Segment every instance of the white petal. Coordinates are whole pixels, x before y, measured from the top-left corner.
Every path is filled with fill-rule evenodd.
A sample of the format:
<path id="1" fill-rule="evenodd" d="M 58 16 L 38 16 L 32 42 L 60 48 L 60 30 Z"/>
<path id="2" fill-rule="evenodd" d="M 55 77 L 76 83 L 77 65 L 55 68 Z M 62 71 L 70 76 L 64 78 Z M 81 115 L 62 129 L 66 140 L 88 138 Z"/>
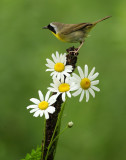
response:
<path id="1" fill-rule="evenodd" d="M 55 111 L 55 107 L 51 106 L 47 108 L 47 112 L 51 113 L 52 115 Z"/>
<path id="2" fill-rule="evenodd" d="M 90 101 L 89 100 L 89 92 L 90 91 L 86 90 L 86 102 Z"/>
<path id="3" fill-rule="evenodd" d="M 57 71 L 55 71 L 51 73 L 50 76 L 54 75 L 56 72 Z"/>
<path id="4" fill-rule="evenodd" d="M 35 111 L 39 110 L 39 108 L 35 108 L 31 110 L 30 113 L 37 112 Z"/>
<path id="5" fill-rule="evenodd" d="M 58 86 L 59 88 L 60 84 L 64 83 L 65 83 L 65 79 L 63 77 L 60 81 L 60 83 Z"/>
<path id="6" fill-rule="evenodd" d="M 33 116 L 36 117 L 38 117 L 41 112 L 39 111 L 41 110 L 39 110 L 35 112 Z"/>
<path id="7" fill-rule="evenodd" d="M 63 58 L 64 56 L 63 64 L 66 65 L 66 53 L 64 53 Z"/>
<path id="8" fill-rule="evenodd" d="M 81 102 L 84 97 L 84 95 L 85 91 L 83 89 L 80 97 L 79 102 Z"/>
<path id="9" fill-rule="evenodd" d="M 81 79 L 79 80 L 74 77 L 71 77 L 71 81 L 75 84 L 78 84 L 80 86 Z"/>
<path id="10" fill-rule="evenodd" d="M 57 79 L 58 80 L 57 76 L 58 76 L 59 73 L 55 71 L 54 76 L 53 74 L 52 79 Z M 55 82 L 54 84 L 57 86 Z"/>
<path id="11" fill-rule="evenodd" d="M 56 64 L 55 63 L 49 59 L 46 59 L 47 63 L 52 67 Z"/>
<path id="12" fill-rule="evenodd" d="M 66 72 L 64 72 L 64 75 L 66 75 L 66 77 L 70 77 L 70 74 Z"/>
<path id="13" fill-rule="evenodd" d="M 46 94 L 45 99 L 45 101 L 48 101 L 50 93 L 50 92 L 49 90 Z"/>
<path id="14" fill-rule="evenodd" d="M 54 104 L 57 100 L 58 96 L 62 93 L 58 93 L 56 94 L 51 96 L 51 98 L 49 100 L 49 105 L 50 105 Z"/>
<path id="15" fill-rule="evenodd" d="M 57 75 L 57 79 L 60 80 L 61 78 L 60 73 L 61 73 L 60 71 Z"/>
<path id="16" fill-rule="evenodd" d="M 66 65 L 65 68 L 71 70 L 73 69 L 73 66 L 71 65 Z"/>
<path id="17" fill-rule="evenodd" d="M 95 85 L 99 84 L 99 80 L 94 80 L 96 81 L 92 81 L 91 84 L 91 85 Z"/>
<path id="18" fill-rule="evenodd" d="M 38 92 L 40 100 L 43 101 L 44 101 L 44 98 L 42 92 L 39 90 Z"/>
<path id="19" fill-rule="evenodd" d="M 65 91 L 62 95 L 62 99 L 64 103 L 65 101 Z"/>
<path id="20" fill-rule="evenodd" d="M 66 76 L 65 83 L 69 84 L 70 80 L 70 79 L 71 78 L 67 77 Z M 62 84 L 64 82 L 63 80 Z"/>
<path id="21" fill-rule="evenodd" d="M 44 111 L 45 117 L 47 119 L 49 119 L 49 115 L 47 111 Z"/>
<path id="22" fill-rule="evenodd" d="M 48 101 L 49 105 L 51 105 L 55 103 L 57 99 L 57 97 L 61 94 L 59 93 L 56 94 L 51 96 Z"/>
<path id="23" fill-rule="evenodd" d="M 40 117 L 44 116 L 43 115 L 43 110 L 41 110 L 40 113 Z"/>
<path id="24" fill-rule="evenodd" d="M 65 78 L 63 74 L 61 74 L 61 81 L 64 81 L 64 77 Z"/>
<path id="25" fill-rule="evenodd" d="M 66 92 L 68 97 L 71 98 L 71 95 L 69 91 L 67 92 Z"/>
<path id="26" fill-rule="evenodd" d="M 57 89 L 57 88 L 54 83 L 50 83 L 50 86 L 54 87 L 53 88 Z"/>
<path id="27" fill-rule="evenodd" d="M 93 97 L 94 99 L 95 97 L 95 91 L 94 93 L 93 89 L 90 88 L 88 89 L 90 93 Z"/>
<path id="28" fill-rule="evenodd" d="M 62 53 L 58 56 L 60 56 L 60 60 L 63 56 L 63 54 Z"/>
<path id="29" fill-rule="evenodd" d="M 99 88 L 95 86 L 91 86 L 92 89 L 98 92 L 101 90 Z"/>
<path id="30" fill-rule="evenodd" d="M 70 91 L 74 91 L 78 89 L 79 87 L 80 89 L 79 85 L 75 85 L 71 87 L 70 90 Z"/>
<path id="31" fill-rule="evenodd" d="M 88 76 L 89 79 L 92 75 L 93 75 L 95 71 L 95 67 L 93 67 L 93 68 Z"/>
<path id="32" fill-rule="evenodd" d="M 52 92 L 57 92 L 57 89 L 50 87 L 47 88 L 47 89 Z"/>
<path id="33" fill-rule="evenodd" d="M 48 64 L 44 64 L 49 68 L 54 69 L 54 66 Z"/>
<path id="34" fill-rule="evenodd" d="M 62 63 L 65 64 L 63 63 L 67 60 L 66 59 L 65 55 L 61 55 L 63 56 L 60 58 L 61 63 Z"/>
<path id="35" fill-rule="evenodd" d="M 58 51 L 56 51 L 56 57 L 58 62 L 60 62 L 60 57 Z"/>
<path id="36" fill-rule="evenodd" d="M 71 65 L 67 65 L 66 67 L 65 65 L 65 71 L 68 72 L 72 72 L 73 68 Z"/>
<path id="37" fill-rule="evenodd" d="M 46 71 L 54 71 L 54 69 L 46 69 Z"/>
<path id="38" fill-rule="evenodd" d="M 53 80 L 54 84 L 58 87 L 61 83 L 57 78 L 54 78 Z"/>
<path id="39" fill-rule="evenodd" d="M 82 89 L 83 88 L 79 88 L 77 91 L 72 94 L 74 97 L 79 95 L 81 93 Z"/>
<path id="40" fill-rule="evenodd" d="M 39 100 L 35 98 L 31 98 L 30 101 L 38 105 L 40 102 Z"/>
<path id="41" fill-rule="evenodd" d="M 58 74 L 54 74 L 52 77 L 52 79 L 55 79 L 57 75 Z"/>
<path id="42" fill-rule="evenodd" d="M 85 65 L 85 78 L 87 78 L 88 74 L 88 67 L 89 66 Z"/>
<path id="43" fill-rule="evenodd" d="M 71 78 L 69 82 L 71 87 L 74 87 L 76 85 L 80 86 L 76 83 L 75 83 Z"/>
<path id="44" fill-rule="evenodd" d="M 38 105 L 31 105 L 27 106 L 27 109 L 34 108 L 38 107 Z"/>
<path id="45" fill-rule="evenodd" d="M 91 81 L 98 77 L 99 73 L 98 72 L 96 73 L 88 79 L 90 79 L 90 81 Z"/>
<path id="46" fill-rule="evenodd" d="M 80 83 L 81 79 L 77 74 L 73 73 L 72 74 L 74 78 L 76 78 Z"/>
<path id="47" fill-rule="evenodd" d="M 55 63 L 59 62 L 57 60 L 57 59 L 53 53 L 52 56 L 52 57 Z"/>
<path id="48" fill-rule="evenodd" d="M 64 69 L 64 73 L 65 72 L 70 74 L 72 71 L 71 69 Z"/>
<path id="49" fill-rule="evenodd" d="M 78 68 L 78 71 L 82 80 L 84 78 L 84 74 L 80 66 L 76 67 Z"/>

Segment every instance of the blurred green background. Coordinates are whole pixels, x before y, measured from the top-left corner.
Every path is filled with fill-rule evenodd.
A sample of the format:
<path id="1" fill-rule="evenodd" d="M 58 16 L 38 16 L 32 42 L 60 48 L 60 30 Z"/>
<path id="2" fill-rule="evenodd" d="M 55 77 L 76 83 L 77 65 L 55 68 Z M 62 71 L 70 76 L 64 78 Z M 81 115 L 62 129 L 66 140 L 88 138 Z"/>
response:
<path id="1" fill-rule="evenodd" d="M 41 89 L 45 95 L 51 79 L 49 76 L 50 72 L 45 72 L 46 66 L 45 67 L 46 58 L 51 58 L 51 54 L 57 50 L 61 53 L 64 53 L 66 48 L 75 45 L 76 48 L 79 44 L 75 44 L 63 43 L 59 41 L 50 33 L 46 30 L 42 30 L 41 27 L 46 25 L 53 21 L 69 23 L 91 22 L 110 15 L 112 16 L 112 18 L 98 24 L 91 32 L 91 36 L 87 38 L 83 47 L 81 48 L 78 63 L 82 68 L 85 64 L 88 64 L 90 71 L 94 65 L 100 74 L 98 78 L 100 81 L 99 88 L 102 90 L 96 94 L 96 98 L 94 100 L 90 95 L 90 99 L 87 104 L 84 99 L 80 104 L 78 101 L 79 97 L 69 99 L 65 108 L 61 128 L 64 128 L 68 121 L 74 121 L 74 127 L 68 130 L 60 137 L 56 154 L 55 160 L 83 160 L 126 160 L 126 104 L 125 100 L 126 92 L 126 23 L 126 10 L 125 12 L 126 0 L 119 0 L 105 1 L 97 0 L 93 1 L 79 0 L 76 1 L 68 0 L 61 1 L 57 0 L 53 1 L 45 0 L 1 0 L 0 3 L 0 102 L 1 106 L 0 115 L 0 160 L 19 160 L 39 144 L 40 146 L 43 135 L 43 118 L 34 118 L 25 107 L 32 103 L 28 100 L 33 97 L 38 98 L 38 90 Z"/>

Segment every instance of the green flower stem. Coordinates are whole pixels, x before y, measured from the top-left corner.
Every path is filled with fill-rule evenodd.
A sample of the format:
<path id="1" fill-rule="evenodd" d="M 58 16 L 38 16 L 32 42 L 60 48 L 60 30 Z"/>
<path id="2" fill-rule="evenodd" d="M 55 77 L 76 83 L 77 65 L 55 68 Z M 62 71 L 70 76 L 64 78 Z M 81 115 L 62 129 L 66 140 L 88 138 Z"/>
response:
<path id="1" fill-rule="evenodd" d="M 52 140 L 51 145 L 55 142 L 58 137 L 59 139 L 59 136 L 63 134 L 66 130 L 67 129 L 69 128 L 68 125 L 58 134 L 60 135 L 57 135 L 53 141 Z"/>
<path id="2" fill-rule="evenodd" d="M 47 160 L 49 153 L 53 143 L 54 141 L 55 143 L 56 139 L 57 141 L 60 134 L 59 132 L 60 131 L 59 127 L 60 129 L 61 120 L 63 112 L 66 102 L 67 101 L 65 101 L 62 106 L 61 109 L 60 113 L 59 114 L 57 122 L 52 136 L 50 143 L 48 147 L 46 156 L 45 160 Z M 55 134 L 58 128 L 59 131 L 58 132 L 59 133 L 58 136 L 57 134 L 55 138 Z"/>

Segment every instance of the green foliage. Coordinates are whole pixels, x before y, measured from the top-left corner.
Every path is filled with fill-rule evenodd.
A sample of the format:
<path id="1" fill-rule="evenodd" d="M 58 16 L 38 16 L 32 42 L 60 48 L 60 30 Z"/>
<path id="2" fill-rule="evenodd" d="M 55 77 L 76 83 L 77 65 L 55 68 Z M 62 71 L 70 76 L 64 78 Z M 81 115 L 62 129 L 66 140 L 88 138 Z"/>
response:
<path id="1" fill-rule="evenodd" d="M 75 45 L 76 48 L 79 44 L 72 44 L 59 42 L 50 32 L 40 29 L 51 22 L 56 21 L 67 23 L 77 23 L 94 21 L 108 15 L 112 15 L 112 18 L 98 24 L 90 33 L 91 36 L 86 39 L 83 47 L 81 48 L 79 56 L 78 63 L 82 68 L 84 63 L 89 65 L 89 71 L 94 65 L 100 74 L 99 77 L 100 82 L 99 87 L 101 90 L 98 94 L 97 92 L 94 100 L 91 96 L 88 104 L 83 100 L 80 104 L 78 101 L 79 97 L 72 98 L 67 102 L 63 116 L 62 125 L 63 126 L 69 121 L 74 121 L 74 126 L 72 130 L 68 131 L 60 137 L 57 149 L 55 160 L 112 160 L 126 160 L 126 86 L 126 4 L 126 0 L 97 0 L 93 1 L 79 0 L 75 1 L 71 0 L 67 0 L 61 1 L 57 0 L 53 1 L 49 0 L 0 0 L 0 85 L 0 102 L 1 106 L 0 115 L 0 160 L 18 160 L 25 156 L 33 145 L 41 144 L 43 133 L 43 118 L 34 118 L 25 107 L 30 105 L 29 99 L 33 97 L 37 97 L 37 91 L 40 89 L 45 94 L 47 90 L 46 88 L 51 82 L 51 77 L 49 80 L 49 73 L 45 72 L 46 66 L 45 68 L 46 58 L 51 58 L 51 53 L 54 53 L 57 49 L 60 53 L 64 53 L 66 48 Z"/>
<path id="2" fill-rule="evenodd" d="M 39 145 L 36 150 L 33 149 L 30 155 L 29 153 L 28 153 L 25 158 L 26 159 L 20 159 L 23 160 L 40 160 L 41 156 L 41 147 Z"/>

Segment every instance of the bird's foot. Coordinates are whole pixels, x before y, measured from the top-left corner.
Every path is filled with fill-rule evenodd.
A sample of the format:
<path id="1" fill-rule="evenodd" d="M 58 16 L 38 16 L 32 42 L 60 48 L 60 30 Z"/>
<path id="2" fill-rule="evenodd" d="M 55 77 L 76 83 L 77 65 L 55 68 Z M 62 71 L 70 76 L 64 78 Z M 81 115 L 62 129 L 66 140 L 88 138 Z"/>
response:
<path id="1" fill-rule="evenodd" d="M 65 50 L 67 51 L 67 52 L 74 56 L 78 56 L 79 53 L 77 52 L 79 51 L 78 48 L 74 48 L 74 47 L 75 46 L 71 47 Z"/>

